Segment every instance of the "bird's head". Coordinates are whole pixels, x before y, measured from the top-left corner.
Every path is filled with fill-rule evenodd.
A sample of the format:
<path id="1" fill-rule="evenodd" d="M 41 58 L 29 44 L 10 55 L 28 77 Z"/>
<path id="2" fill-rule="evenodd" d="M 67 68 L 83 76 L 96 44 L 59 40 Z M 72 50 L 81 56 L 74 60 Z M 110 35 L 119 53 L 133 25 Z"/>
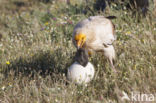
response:
<path id="1" fill-rule="evenodd" d="M 78 33 L 80 34 L 76 34 L 74 40 L 75 38 L 76 44 L 76 45 L 78 49 L 83 47 L 83 46 L 86 41 L 86 35 L 82 33 Z"/>

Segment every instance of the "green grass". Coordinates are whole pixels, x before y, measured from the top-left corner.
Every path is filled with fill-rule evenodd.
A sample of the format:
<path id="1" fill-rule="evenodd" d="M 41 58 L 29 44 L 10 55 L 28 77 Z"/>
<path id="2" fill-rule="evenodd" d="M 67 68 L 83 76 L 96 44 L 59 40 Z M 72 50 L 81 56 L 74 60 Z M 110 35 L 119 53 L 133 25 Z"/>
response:
<path id="1" fill-rule="evenodd" d="M 117 7 L 107 7 L 105 13 L 100 12 L 100 13 L 94 10 L 91 2 L 87 4 L 86 3 L 74 5 L 74 0 L 71 5 L 51 1 L 48 3 L 44 3 L 40 1 L 21 0 L 23 4 L 22 6 L 17 5 L 18 0 L 0 0 L 0 66 L 0 102 L 5 103 L 78 103 L 109 103 L 107 102 L 119 103 L 130 102 L 128 101 L 121 101 L 122 92 L 124 91 L 130 96 L 132 92 L 148 93 L 152 94 L 156 93 L 156 27 L 156 22 L 154 16 L 152 15 L 153 5 L 150 6 L 148 15 L 143 18 L 140 16 L 133 17 L 131 11 L 114 9 Z M 117 69 L 118 73 L 114 73 L 110 67 L 109 63 L 105 59 L 100 53 L 94 53 L 90 61 L 94 64 L 96 73 L 93 81 L 88 84 L 88 86 L 79 86 L 72 84 L 66 82 L 68 82 L 65 75 L 67 68 L 73 63 L 73 59 L 76 50 L 72 43 L 72 33 L 74 25 L 79 21 L 93 14 L 94 11 L 94 15 L 104 15 L 106 16 L 113 15 L 117 16 L 117 19 L 113 20 L 116 28 L 117 39 L 114 44 L 116 51 L 116 61 L 115 66 Z"/>

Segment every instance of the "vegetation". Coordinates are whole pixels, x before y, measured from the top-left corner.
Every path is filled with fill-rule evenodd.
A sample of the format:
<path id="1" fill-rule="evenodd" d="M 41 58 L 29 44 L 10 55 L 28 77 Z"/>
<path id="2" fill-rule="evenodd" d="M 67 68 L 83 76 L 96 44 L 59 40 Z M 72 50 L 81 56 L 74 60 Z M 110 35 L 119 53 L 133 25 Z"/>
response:
<path id="1" fill-rule="evenodd" d="M 146 16 L 144 18 L 139 14 L 133 15 L 133 13 L 124 8 L 121 9 L 116 5 L 107 6 L 104 12 L 101 12 L 94 10 L 93 2 L 77 2 L 76 0 L 72 0 L 70 6 L 62 2 L 54 0 L 0 0 L 0 67 L 0 102 L 3 103 L 122 103 L 126 102 L 129 103 L 129 101 L 121 101 L 122 93 L 124 92 L 131 96 L 131 92 L 135 92 L 151 94 L 156 93 L 156 25 L 155 18 L 152 13 L 154 8 L 152 2 L 150 2 L 149 10 Z M 118 72 L 117 74 L 113 72 L 109 64 L 100 53 L 95 53 L 90 60 L 94 65 L 96 74 L 93 80 L 86 86 L 79 86 L 69 83 L 66 78 L 66 70 L 73 62 L 73 58 L 75 54 L 76 50 L 72 43 L 72 33 L 74 25 L 79 21 L 92 15 L 102 15 L 107 16 L 114 15 L 118 17 L 111 22 L 115 23 L 117 39 L 115 43 L 114 43 L 116 51 L 116 61 L 115 66 Z"/>

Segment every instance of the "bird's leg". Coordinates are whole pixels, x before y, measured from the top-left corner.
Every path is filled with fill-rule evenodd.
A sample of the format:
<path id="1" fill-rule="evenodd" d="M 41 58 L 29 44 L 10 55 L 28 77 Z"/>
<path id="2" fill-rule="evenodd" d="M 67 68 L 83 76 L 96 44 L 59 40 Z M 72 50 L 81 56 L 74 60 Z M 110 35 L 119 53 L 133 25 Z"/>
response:
<path id="1" fill-rule="evenodd" d="M 113 72 L 117 72 L 115 68 L 113 63 L 113 59 L 110 59 L 109 57 L 109 61 L 113 70 L 115 71 Z"/>
<path id="2" fill-rule="evenodd" d="M 113 46 L 114 45 L 109 45 L 109 46 L 104 48 L 104 55 L 107 59 L 108 57 L 108 59 L 113 70 L 116 72 L 116 70 L 114 66 L 113 61 L 115 58 L 115 50 Z"/>

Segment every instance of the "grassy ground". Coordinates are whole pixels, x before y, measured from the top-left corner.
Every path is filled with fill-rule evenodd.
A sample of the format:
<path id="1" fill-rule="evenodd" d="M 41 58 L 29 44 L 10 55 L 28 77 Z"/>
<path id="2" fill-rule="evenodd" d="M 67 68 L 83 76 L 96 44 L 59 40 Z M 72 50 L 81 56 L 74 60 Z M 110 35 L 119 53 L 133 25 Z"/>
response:
<path id="1" fill-rule="evenodd" d="M 140 15 L 132 16 L 132 12 L 125 10 L 118 9 L 115 5 L 106 8 L 105 13 L 95 11 L 91 5 L 93 3 L 84 3 L 75 5 L 75 2 L 69 5 L 52 1 L 48 3 L 44 3 L 43 0 L 20 0 L 4 0 L 0 0 L 0 73 L 0 102 L 5 103 L 110 103 L 122 103 L 126 102 L 128 103 L 131 101 L 121 101 L 122 92 L 126 93 L 130 96 L 132 92 L 136 92 L 150 94 L 156 93 L 156 22 L 152 12 L 153 8 L 152 3 L 146 18 L 142 18 Z M 117 40 L 114 45 L 116 50 L 117 57 L 115 66 L 119 73 L 114 73 L 111 69 L 108 62 L 102 57 L 102 54 L 94 54 L 90 60 L 94 65 L 96 72 L 95 76 L 92 82 L 87 85 L 89 86 L 79 86 L 72 84 L 67 84 L 65 73 L 68 67 L 72 64 L 74 55 L 76 50 L 72 43 L 72 33 L 74 25 L 80 20 L 94 14 L 95 15 L 106 15 L 104 16 L 114 15 L 118 18 L 112 21 L 116 27 Z M 155 99 L 154 103 L 156 100 L 156 94 Z"/>

